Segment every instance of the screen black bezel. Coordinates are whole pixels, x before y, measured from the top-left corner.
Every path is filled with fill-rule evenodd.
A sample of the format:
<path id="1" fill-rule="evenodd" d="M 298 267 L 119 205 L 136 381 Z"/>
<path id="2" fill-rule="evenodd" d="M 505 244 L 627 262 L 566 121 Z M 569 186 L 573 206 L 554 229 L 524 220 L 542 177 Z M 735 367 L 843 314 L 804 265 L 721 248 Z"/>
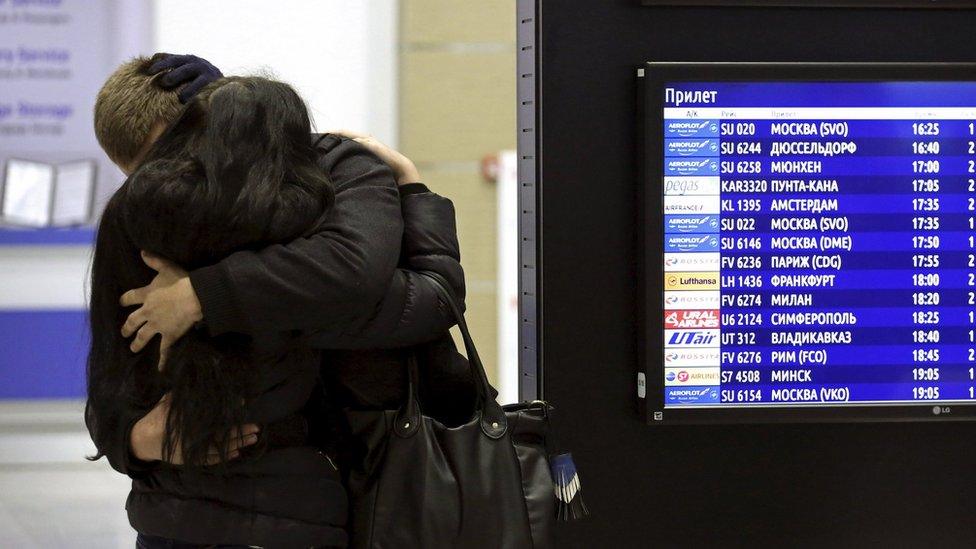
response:
<path id="1" fill-rule="evenodd" d="M 641 326 L 638 343 L 644 396 L 640 402 L 648 424 L 763 423 L 937 421 L 976 421 L 976 403 L 924 401 L 917 404 L 879 405 L 854 405 L 712 408 L 664 408 L 664 371 L 663 363 L 664 337 L 663 314 L 663 193 L 660 188 L 663 172 L 663 85 L 670 82 L 702 82 L 725 81 L 754 82 L 771 81 L 845 82 L 900 81 L 976 81 L 976 63 L 701 63 L 647 62 L 639 71 L 639 115 L 641 124 L 639 188 L 643 203 L 639 246 L 641 269 Z"/>

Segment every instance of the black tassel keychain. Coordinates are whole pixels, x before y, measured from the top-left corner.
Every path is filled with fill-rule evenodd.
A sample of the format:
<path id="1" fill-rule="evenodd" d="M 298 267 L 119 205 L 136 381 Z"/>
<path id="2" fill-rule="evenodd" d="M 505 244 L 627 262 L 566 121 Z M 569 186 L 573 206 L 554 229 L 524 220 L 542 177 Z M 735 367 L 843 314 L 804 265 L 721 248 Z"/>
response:
<path id="1" fill-rule="evenodd" d="M 570 521 L 579 519 L 589 515 L 589 511 L 583 500 L 579 475 L 571 453 L 563 453 L 550 458 L 550 468 L 554 484 L 555 494 L 557 501 L 557 520 L 564 521 Z"/>

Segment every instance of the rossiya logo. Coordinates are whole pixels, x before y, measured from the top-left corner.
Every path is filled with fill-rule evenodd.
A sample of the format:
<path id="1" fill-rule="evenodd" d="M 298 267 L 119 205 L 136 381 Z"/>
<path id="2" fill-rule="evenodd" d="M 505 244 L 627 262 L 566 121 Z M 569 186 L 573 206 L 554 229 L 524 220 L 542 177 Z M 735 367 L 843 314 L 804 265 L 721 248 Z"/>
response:
<path id="1" fill-rule="evenodd" d="M 664 265 L 667 270 L 708 271 L 717 271 L 720 267 L 720 255 L 716 253 L 665 253 Z"/>
<path id="2" fill-rule="evenodd" d="M 667 367 L 720 367 L 721 361 L 718 347 L 711 349 L 667 349 L 664 355 L 664 362 Z"/>
<path id="3" fill-rule="evenodd" d="M 688 309 L 682 310 L 665 311 L 664 317 L 665 329 L 714 329 L 720 327 L 720 311 L 717 309 L 708 310 L 700 309 Z"/>
<path id="4" fill-rule="evenodd" d="M 664 301 L 666 309 L 720 309 L 720 291 L 697 290 L 681 290 L 679 291 L 666 291 Z"/>

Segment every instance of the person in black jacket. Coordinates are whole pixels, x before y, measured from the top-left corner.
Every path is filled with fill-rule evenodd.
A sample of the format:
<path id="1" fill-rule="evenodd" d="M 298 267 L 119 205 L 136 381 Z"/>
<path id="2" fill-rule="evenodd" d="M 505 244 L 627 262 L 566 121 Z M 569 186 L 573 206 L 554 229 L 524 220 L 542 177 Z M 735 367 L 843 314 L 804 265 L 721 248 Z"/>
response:
<path id="1" fill-rule="evenodd" d="M 373 149 L 396 163 L 394 153 L 366 139 L 353 140 L 330 134 L 314 141 L 317 167 L 333 181 L 336 203 L 324 213 L 315 230 L 294 241 L 277 243 L 260 249 L 242 249 L 213 264 L 200 266 L 187 273 L 171 262 L 149 255 L 145 261 L 158 272 L 150 285 L 125 293 L 122 303 L 139 307 L 127 316 L 123 333 L 136 336 L 131 349 L 141 353 L 149 341 L 160 341 L 159 352 L 166 355 L 191 327 L 213 339 L 232 334 L 249 334 L 253 341 L 269 334 L 302 333 L 310 347 L 348 349 L 404 346 L 436 339 L 454 322 L 425 277 L 397 266 L 402 235 L 408 268 L 437 271 L 454 284 L 456 293 L 463 296 L 463 275 L 460 268 L 451 203 L 418 184 L 403 186 L 402 206 L 406 232 L 401 232 L 400 203 L 392 171 L 369 150 Z M 100 453 L 106 455 L 115 468 L 134 477 L 134 490 L 127 505 L 133 525 L 143 534 L 194 543 L 235 543 L 277 546 L 326 545 L 342 546 L 344 542 L 345 499 L 332 462 L 320 453 L 304 466 L 296 466 L 294 454 L 309 443 L 307 381 L 299 391 L 289 391 L 287 384 L 273 388 L 284 393 L 263 399 L 264 418 L 249 407 L 248 423 L 205 450 L 206 462 L 229 460 L 258 449 L 261 457 L 225 465 L 236 468 L 235 480 L 204 468 L 179 468 L 181 440 L 166 439 L 173 401 L 120 403 L 108 418 L 89 405 L 89 424 Z M 402 183 L 414 183 L 417 175 L 401 168 L 396 174 Z M 187 286 L 193 299 L 183 300 Z"/>

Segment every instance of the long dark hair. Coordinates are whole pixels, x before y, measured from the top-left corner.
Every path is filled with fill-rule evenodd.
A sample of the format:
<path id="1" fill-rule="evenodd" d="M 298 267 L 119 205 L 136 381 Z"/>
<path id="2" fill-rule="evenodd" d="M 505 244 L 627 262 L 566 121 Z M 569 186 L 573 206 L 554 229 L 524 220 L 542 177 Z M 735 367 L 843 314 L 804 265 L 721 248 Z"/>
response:
<path id="1" fill-rule="evenodd" d="M 244 422 L 246 405 L 254 390 L 255 363 L 250 338 L 237 334 L 209 337 L 203 330 L 192 330 L 171 348 L 163 372 L 158 371 L 158 339 L 139 354 L 132 353 L 119 330 L 130 311 L 119 307 L 121 293 L 148 284 L 155 274 L 140 258 L 140 250 L 154 253 L 189 269 L 212 264 L 236 251 L 285 242 L 312 232 L 334 201 L 332 186 L 316 162 L 307 109 L 298 94 L 286 84 L 259 77 L 232 77 L 218 80 L 200 92 L 165 131 L 142 164 L 109 200 L 98 228 L 92 271 L 90 312 L 91 346 L 88 362 L 88 400 L 85 417 L 100 458 L 115 441 L 122 418 L 146 412 L 167 392 L 171 397 L 163 454 L 169 460 L 179 446 L 186 465 L 203 465 L 213 449 L 224 459 L 231 430 Z"/>

